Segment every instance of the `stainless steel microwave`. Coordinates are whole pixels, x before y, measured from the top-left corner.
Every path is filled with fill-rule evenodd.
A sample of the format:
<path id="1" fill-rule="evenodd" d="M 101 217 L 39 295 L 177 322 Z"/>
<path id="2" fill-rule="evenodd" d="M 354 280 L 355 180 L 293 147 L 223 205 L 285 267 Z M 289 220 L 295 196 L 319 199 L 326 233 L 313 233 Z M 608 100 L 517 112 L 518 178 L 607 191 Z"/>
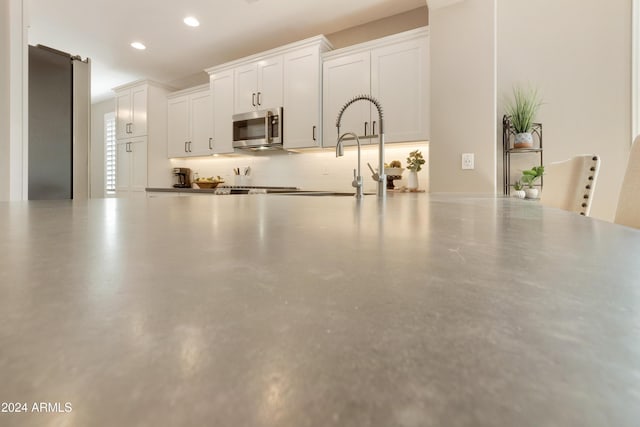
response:
<path id="1" fill-rule="evenodd" d="M 267 149 L 283 149 L 283 119 L 282 121 L 283 107 L 278 108 L 268 109 L 240 114 L 233 115 L 233 148 L 238 149 L 264 150 Z"/>

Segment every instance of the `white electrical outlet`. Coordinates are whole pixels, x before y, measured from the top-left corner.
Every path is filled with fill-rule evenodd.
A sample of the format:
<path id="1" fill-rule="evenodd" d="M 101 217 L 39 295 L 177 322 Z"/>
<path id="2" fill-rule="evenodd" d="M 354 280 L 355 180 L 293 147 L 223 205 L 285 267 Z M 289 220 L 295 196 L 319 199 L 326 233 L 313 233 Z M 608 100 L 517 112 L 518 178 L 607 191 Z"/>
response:
<path id="1" fill-rule="evenodd" d="M 462 159 L 461 168 L 464 170 L 473 170 L 474 168 L 474 153 L 463 153 L 462 155 Z"/>

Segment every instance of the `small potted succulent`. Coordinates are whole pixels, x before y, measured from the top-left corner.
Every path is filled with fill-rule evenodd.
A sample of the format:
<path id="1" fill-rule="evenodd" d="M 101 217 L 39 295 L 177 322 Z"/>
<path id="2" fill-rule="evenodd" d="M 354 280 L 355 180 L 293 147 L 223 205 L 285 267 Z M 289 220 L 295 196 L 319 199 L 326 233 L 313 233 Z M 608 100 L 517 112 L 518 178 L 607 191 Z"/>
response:
<path id="1" fill-rule="evenodd" d="M 423 157 L 422 153 L 418 149 L 409 153 L 409 158 L 408 156 L 406 160 L 407 164 L 406 168 L 409 172 L 407 187 L 410 191 L 413 190 L 413 191 L 417 190 L 419 186 L 417 173 L 422 169 L 422 165 L 426 162 Z"/>
<path id="2" fill-rule="evenodd" d="M 536 188 L 534 186 L 536 182 L 544 173 L 544 166 L 535 166 L 528 170 L 524 170 L 522 176 L 521 181 L 529 187 L 525 190 L 526 198 L 533 199 L 538 198 L 539 190 Z"/>
<path id="3" fill-rule="evenodd" d="M 534 120 L 538 110 L 542 103 L 538 94 L 537 89 L 532 88 L 524 89 L 520 87 L 513 87 L 513 101 L 509 102 L 506 107 L 506 112 L 510 117 L 511 124 L 515 133 L 514 148 L 533 148 L 533 137 L 532 132 Z"/>
<path id="4" fill-rule="evenodd" d="M 514 190 L 512 194 L 515 197 L 522 199 L 524 199 L 526 195 L 525 191 L 521 182 L 522 181 L 517 180 L 514 184 Z"/>

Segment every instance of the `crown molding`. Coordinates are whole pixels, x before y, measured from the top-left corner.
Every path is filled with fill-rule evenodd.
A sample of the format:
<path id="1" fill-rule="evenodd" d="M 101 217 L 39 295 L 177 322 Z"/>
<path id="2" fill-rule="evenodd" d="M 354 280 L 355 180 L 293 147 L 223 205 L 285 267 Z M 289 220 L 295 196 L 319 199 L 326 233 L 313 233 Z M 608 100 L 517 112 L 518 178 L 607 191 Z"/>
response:
<path id="1" fill-rule="evenodd" d="M 428 7 L 429 10 L 434 10 L 450 6 L 454 4 L 461 2 L 465 0 L 426 0 Z"/>

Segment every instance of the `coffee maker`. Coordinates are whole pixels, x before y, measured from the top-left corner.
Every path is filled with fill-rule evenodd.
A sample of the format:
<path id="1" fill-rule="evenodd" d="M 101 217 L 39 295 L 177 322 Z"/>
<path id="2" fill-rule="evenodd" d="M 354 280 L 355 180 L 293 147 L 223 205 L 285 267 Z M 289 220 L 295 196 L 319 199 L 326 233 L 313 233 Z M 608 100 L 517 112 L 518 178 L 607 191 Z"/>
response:
<path id="1" fill-rule="evenodd" d="M 173 168 L 174 180 L 173 188 L 190 188 L 191 186 L 190 176 L 191 172 L 189 168 Z"/>

